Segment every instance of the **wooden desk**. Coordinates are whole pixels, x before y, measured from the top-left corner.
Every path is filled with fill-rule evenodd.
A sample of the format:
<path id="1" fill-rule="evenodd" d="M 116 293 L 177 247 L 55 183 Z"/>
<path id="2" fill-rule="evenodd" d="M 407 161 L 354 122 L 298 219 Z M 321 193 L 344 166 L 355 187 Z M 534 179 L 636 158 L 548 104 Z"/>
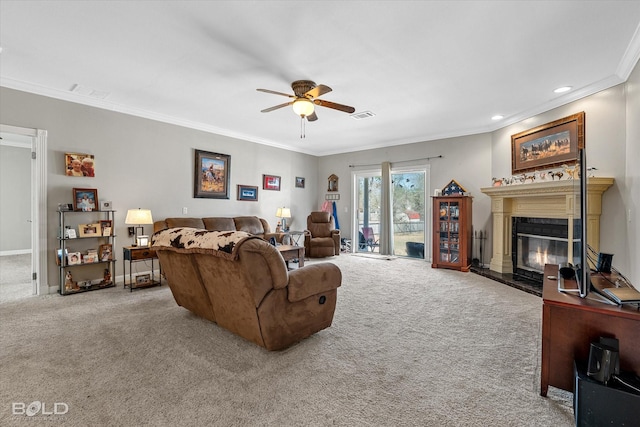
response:
<path id="1" fill-rule="evenodd" d="M 573 368 L 574 360 L 587 362 L 591 342 L 598 341 L 600 336 L 614 337 L 619 340 L 620 350 L 620 370 L 631 371 L 640 374 L 640 352 L 638 348 L 640 341 L 640 312 L 634 306 L 626 305 L 621 306 L 611 305 L 587 298 L 583 299 L 576 295 L 558 292 L 557 287 L 557 280 L 546 277 L 558 275 L 558 265 L 546 265 L 544 273 L 543 296 L 542 347 L 541 376 L 541 396 L 547 396 L 548 386 L 552 386 L 572 392 L 574 387 Z M 595 286 L 603 286 L 604 280 L 594 277 L 592 280 Z M 569 281 L 565 281 L 565 288 L 570 286 Z"/>

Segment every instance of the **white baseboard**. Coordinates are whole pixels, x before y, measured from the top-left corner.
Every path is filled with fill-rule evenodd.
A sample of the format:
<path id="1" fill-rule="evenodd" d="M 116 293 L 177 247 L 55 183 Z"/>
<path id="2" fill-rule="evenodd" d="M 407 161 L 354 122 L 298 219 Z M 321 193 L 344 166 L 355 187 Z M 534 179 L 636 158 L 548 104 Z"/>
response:
<path id="1" fill-rule="evenodd" d="M 24 254 L 32 254 L 32 249 L 21 249 L 19 250 L 0 251 L 0 256 L 23 255 Z"/>

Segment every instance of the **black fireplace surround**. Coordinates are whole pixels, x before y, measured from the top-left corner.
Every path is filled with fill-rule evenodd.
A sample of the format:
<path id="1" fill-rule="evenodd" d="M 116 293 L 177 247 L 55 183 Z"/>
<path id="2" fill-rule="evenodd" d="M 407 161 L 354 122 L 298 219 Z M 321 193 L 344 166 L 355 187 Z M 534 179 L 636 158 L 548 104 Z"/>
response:
<path id="1" fill-rule="evenodd" d="M 568 261 L 568 219 L 538 218 L 514 217 L 512 223 L 512 248 L 513 278 L 515 279 L 531 281 L 541 286 L 543 281 L 545 264 L 559 264 Z"/>

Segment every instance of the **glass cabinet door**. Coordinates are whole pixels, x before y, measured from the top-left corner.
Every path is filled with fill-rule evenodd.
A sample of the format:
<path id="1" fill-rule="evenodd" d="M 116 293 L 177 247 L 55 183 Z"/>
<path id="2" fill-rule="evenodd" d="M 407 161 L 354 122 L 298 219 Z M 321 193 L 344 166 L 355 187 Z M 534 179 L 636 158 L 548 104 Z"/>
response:
<path id="1" fill-rule="evenodd" d="M 459 228 L 460 206 L 458 201 L 439 201 L 439 230 L 440 262 L 451 263 L 458 263 L 460 246 L 459 235 Z"/>

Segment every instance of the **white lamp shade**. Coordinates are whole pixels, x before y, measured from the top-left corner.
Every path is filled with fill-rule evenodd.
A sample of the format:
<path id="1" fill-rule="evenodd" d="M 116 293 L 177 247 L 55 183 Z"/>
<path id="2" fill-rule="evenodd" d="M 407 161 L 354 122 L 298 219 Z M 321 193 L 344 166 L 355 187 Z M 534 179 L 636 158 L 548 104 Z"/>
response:
<path id="1" fill-rule="evenodd" d="M 130 209 L 127 213 L 126 219 L 125 220 L 125 224 L 130 225 L 134 225 L 153 224 L 153 221 L 151 211 L 147 209 Z"/>
<path id="2" fill-rule="evenodd" d="M 281 218 L 291 218 L 291 213 L 289 208 L 283 208 L 277 208 L 276 217 Z"/>
<path id="3" fill-rule="evenodd" d="M 305 98 L 297 98 L 293 103 L 292 107 L 295 113 L 303 117 L 306 117 L 310 115 L 314 112 L 314 105 L 309 99 Z"/>

